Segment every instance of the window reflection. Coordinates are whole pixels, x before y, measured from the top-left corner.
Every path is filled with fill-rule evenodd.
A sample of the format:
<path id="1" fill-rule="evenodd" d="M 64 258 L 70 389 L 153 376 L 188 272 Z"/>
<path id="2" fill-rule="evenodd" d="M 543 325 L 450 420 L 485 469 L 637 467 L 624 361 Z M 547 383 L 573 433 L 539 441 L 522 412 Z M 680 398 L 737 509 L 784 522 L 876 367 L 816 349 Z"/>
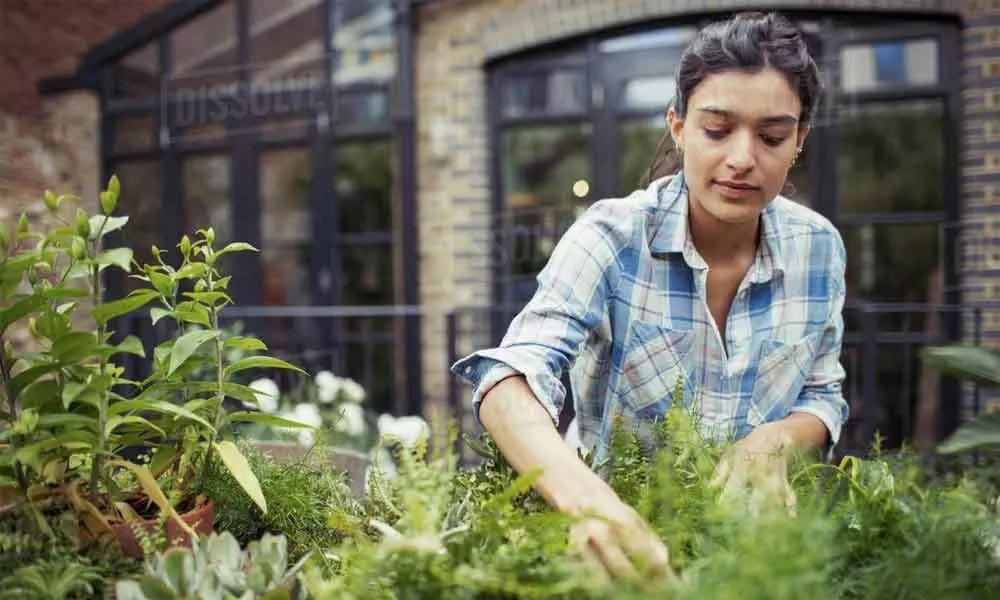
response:
<path id="1" fill-rule="evenodd" d="M 392 0 L 339 0 L 331 3 L 333 37 L 331 44 L 335 57 L 334 81 L 338 87 L 363 82 L 388 81 L 394 77 L 396 70 L 396 45 L 393 27 L 394 13 Z"/>
<path id="2" fill-rule="evenodd" d="M 888 87 L 932 85 L 938 82 L 938 44 L 936 39 L 917 39 L 913 40 L 890 40 L 873 43 L 847 45 L 841 49 L 841 88 L 847 92 L 857 92 L 875 90 Z"/>
<path id="3" fill-rule="evenodd" d="M 522 74 L 505 78 L 502 87 L 502 112 L 505 117 L 515 117 L 533 114 L 552 114 L 582 112 L 586 110 L 587 98 L 586 75 L 582 70 L 572 69 L 565 69 Z"/>
<path id="4" fill-rule="evenodd" d="M 153 41 L 141 48 L 125 56 L 114 68 L 114 95 L 126 97 L 155 97 L 160 93 L 159 68 L 159 46 L 158 41 Z"/>
<path id="5" fill-rule="evenodd" d="M 325 68 L 322 30 L 323 22 L 322 12 L 325 8 L 326 0 L 300 0 L 293 2 L 276 2 L 272 0 L 251 0 L 250 5 L 250 32 L 251 78 L 254 84 L 260 85 L 265 82 L 320 86 Z"/>
<path id="6" fill-rule="evenodd" d="M 916 100 L 863 105 L 843 113 L 837 131 L 837 160 L 840 214 L 846 214 L 943 210 L 944 162 L 944 120 L 941 102 Z"/>
<path id="7" fill-rule="evenodd" d="M 231 189 L 230 161 L 228 156 L 220 155 L 197 155 L 186 158 L 182 168 L 183 206 L 185 222 L 183 233 L 191 235 L 197 230 L 211 226 L 215 233 L 216 247 L 220 247 L 224 244 L 233 241 L 230 215 Z"/>
<path id="8" fill-rule="evenodd" d="M 664 118 L 659 116 L 649 118 L 624 120 L 620 122 L 620 138 L 621 156 L 619 164 L 619 179 L 616 192 L 620 195 L 626 195 L 639 187 L 649 168 L 656 157 L 658 146 L 666 131 Z"/>
<path id="9" fill-rule="evenodd" d="M 141 151 L 150 149 L 155 144 L 155 118 L 151 115 L 119 116 L 113 120 L 112 128 L 113 152 Z"/>
<path id="10" fill-rule="evenodd" d="M 586 124 L 542 126 L 510 128 L 503 135 L 503 187 L 510 224 L 501 233 L 506 241 L 507 254 L 506 259 L 512 275 L 523 275 L 517 280 L 533 290 L 533 276 L 543 267 L 556 243 L 564 231 L 592 200 L 588 190 L 577 182 L 593 180 L 590 173 L 590 127 Z M 588 191 L 581 198 L 573 192 Z"/>
<path id="11" fill-rule="evenodd" d="M 216 78 L 224 75 L 229 79 L 235 76 L 238 62 L 235 9 L 232 0 L 226 0 L 215 8 L 174 30 L 170 35 L 171 67 L 172 76 L 190 80 L 197 78 L 208 84 L 213 74 Z"/>
<path id="12" fill-rule="evenodd" d="M 292 149 L 265 152 L 260 155 L 259 189 L 261 202 L 260 223 L 262 244 L 260 258 L 263 268 L 264 303 L 268 305 L 311 305 L 309 261 L 311 251 L 312 231 L 309 197 L 310 179 L 309 149 Z"/>
<path id="13" fill-rule="evenodd" d="M 391 232 L 393 225 L 393 197 L 395 164 L 392 140 L 381 140 L 348 142 L 337 146 L 337 167 L 335 171 L 335 182 L 339 211 L 340 231 L 346 233 L 377 232 Z"/>
<path id="14" fill-rule="evenodd" d="M 144 160 L 118 163 L 110 166 L 110 171 L 118 177 L 121 188 L 118 212 L 122 215 L 129 217 L 128 225 L 121 230 L 122 245 L 132 249 L 135 260 L 142 264 L 147 264 L 155 261 L 151 251 L 153 245 L 162 247 L 163 204 L 161 195 L 162 185 L 162 173 L 159 160 Z M 141 282 L 125 276 L 124 283 L 126 292 L 136 288 Z"/>

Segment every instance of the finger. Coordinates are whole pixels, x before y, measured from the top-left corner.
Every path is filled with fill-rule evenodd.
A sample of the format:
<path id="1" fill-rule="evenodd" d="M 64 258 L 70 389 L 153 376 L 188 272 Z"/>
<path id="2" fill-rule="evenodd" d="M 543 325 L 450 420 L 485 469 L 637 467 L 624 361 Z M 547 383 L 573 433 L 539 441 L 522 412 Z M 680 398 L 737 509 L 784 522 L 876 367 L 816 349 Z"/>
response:
<path id="1" fill-rule="evenodd" d="M 633 523 L 631 527 L 621 526 L 616 528 L 615 533 L 617 537 L 621 542 L 627 555 L 631 557 L 638 568 L 645 576 L 658 577 L 668 573 L 672 573 L 668 548 L 656 535 L 653 531 L 641 523 Z"/>
<path id="2" fill-rule="evenodd" d="M 605 537 L 604 538 L 592 537 L 590 540 L 591 545 L 596 549 L 601 561 L 609 572 L 617 579 L 637 583 L 641 582 L 641 578 L 626 554 L 618 544 L 612 539 Z"/>
<path id="3" fill-rule="evenodd" d="M 718 488 L 724 485 L 729 476 L 732 469 L 730 457 L 724 456 L 717 464 L 710 482 L 709 485 L 714 488 Z"/>

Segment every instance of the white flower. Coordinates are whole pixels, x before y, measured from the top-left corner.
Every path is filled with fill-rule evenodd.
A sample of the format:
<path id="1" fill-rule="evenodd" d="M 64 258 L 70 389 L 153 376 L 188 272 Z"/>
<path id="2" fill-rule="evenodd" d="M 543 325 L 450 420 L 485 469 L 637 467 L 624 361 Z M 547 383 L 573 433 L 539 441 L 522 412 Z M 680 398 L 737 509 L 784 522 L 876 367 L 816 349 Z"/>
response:
<path id="1" fill-rule="evenodd" d="M 292 420 L 314 427 L 320 427 L 322 424 L 322 416 L 317 405 L 310 403 L 301 403 L 296 405 L 293 414 Z"/>
<path id="2" fill-rule="evenodd" d="M 341 389 L 345 396 L 348 402 L 360 403 L 365 399 L 366 393 L 363 387 L 359 383 L 352 379 L 348 378 L 343 378 L 341 381 Z"/>
<path id="3" fill-rule="evenodd" d="M 363 434 L 366 427 L 364 411 L 362 407 L 358 404 L 345 404 L 341 407 L 340 416 L 335 426 L 337 430 L 345 433 L 353 437 L 359 436 Z"/>
<path id="4" fill-rule="evenodd" d="M 422 439 L 430 438 L 430 427 L 420 416 L 407 416 L 396 418 L 386 413 L 379 416 L 378 424 L 380 437 L 389 438 L 394 441 L 398 441 L 406 447 L 414 447 Z"/>
<path id="5" fill-rule="evenodd" d="M 273 413 L 278 409 L 280 396 L 280 390 L 275 382 L 268 378 L 259 378 L 250 383 L 249 386 L 254 392 L 260 410 L 266 413 Z"/>
<path id="6" fill-rule="evenodd" d="M 334 403 L 341 389 L 342 380 L 326 369 L 316 374 L 315 379 L 319 401 L 324 404 Z"/>

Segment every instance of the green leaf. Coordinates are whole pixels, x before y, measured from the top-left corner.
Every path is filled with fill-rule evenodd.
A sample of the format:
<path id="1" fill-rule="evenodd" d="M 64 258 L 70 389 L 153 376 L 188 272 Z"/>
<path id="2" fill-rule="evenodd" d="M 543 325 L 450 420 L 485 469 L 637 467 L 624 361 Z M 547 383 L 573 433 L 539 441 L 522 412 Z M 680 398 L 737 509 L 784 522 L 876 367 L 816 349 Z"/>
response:
<path id="1" fill-rule="evenodd" d="M 229 366 L 225 368 L 223 376 L 227 378 L 238 372 L 251 369 L 260 368 L 273 368 L 290 370 L 305 374 L 304 370 L 281 359 L 264 356 L 254 356 L 241 359 Z"/>
<path id="2" fill-rule="evenodd" d="M 1000 353 L 989 348 L 957 344 L 948 346 L 928 347 L 921 352 L 924 362 L 935 367 L 944 374 L 961 379 L 993 387 L 1000 385 Z"/>
<path id="3" fill-rule="evenodd" d="M 220 302 L 229 301 L 230 299 L 228 295 L 222 292 L 185 292 L 185 296 L 200 303 L 214 306 Z"/>
<path id="4" fill-rule="evenodd" d="M 951 454 L 976 449 L 1000 446 L 1000 413 L 986 413 L 962 424 L 946 439 L 938 447 L 938 451 L 943 454 Z"/>
<path id="5" fill-rule="evenodd" d="M 63 364 L 76 362 L 91 354 L 95 351 L 97 344 L 97 338 L 93 333 L 85 331 L 69 331 L 54 341 L 51 351 L 54 357 Z"/>
<path id="6" fill-rule="evenodd" d="M 129 219 L 127 216 L 115 217 L 108 217 L 101 215 L 96 215 L 89 218 L 90 230 L 89 240 L 97 240 L 98 231 L 103 236 L 120 229 L 126 225 Z"/>
<path id="7" fill-rule="evenodd" d="M 248 243 L 242 242 L 233 242 L 223 248 L 215 253 L 216 257 L 233 252 L 243 252 L 247 251 L 254 252 L 258 252 L 258 249 Z"/>
<path id="8" fill-rule="evenodd" d="M 174 311 L 174 315 L 177 320 L 183 323 L 197 324 L 209 327 L 211 326 L 209 311 L 203 306 L 190 301 L 179 303 Z"/>
<path id="9" fill-rule="evenodd" d="M 248 351 L 266 351 L 267 349 L 266 344 L 257 338 L 237 336 L 226 340 L 224 346 L 226 349 L 238 349 Z"/>
<path id="10" fill-rule="evenodd" d="M 129 248 L 115 248 L 103 252 L 97 256 L 96 261 L 98 265 L 102 267 L 111 266 L 117 266 L 126 272 L 131 272 L 131 264 L 133 256 L 133 251 Z"/>
<path id="11" fill-rule="evenodd" d="M 196 414 L 184 408 L 168 402 L 160 400 L 129 400 L 115 403 L 109 407 L 109 416 L 119 415 L 131 411 L 149 411 L 170 414 L 188 419 L 197 422 L 214 434 L 215 428 L 204 419 Z"/>
<path id="12" fill-rule="evenodd" d="M 59 383 L 54 379 L 45 379 L 36 382 L 29 386 L 21 393 L 20 397 L 23 408 L 29 408 L 42 410 L 48 407 L 50 403 L 54 404 L 53 408 L 58 407 L 59 395 Z"/>
<path id="13" fill-rule="evenodd" d="M 231 474 L 261 510 L 263 514 L 267 516 L 267 505 L 257 478 L 251 469 L 249 463 L 233 442 L 228 440 L 214 444 L 215 449 Z"/>
<path id="14" fill-rule="evenodd" d="M 170 365 L 168 369 L 168 376 L 173 373 L 185 363 L 197 350 L 201 345 L 220 336 L 222 332 L 216 331 L 192 331 L 183 335 L 176 340 L 171 350 L 170 361 Z"/>
<path id="15" fill-rule="evenodd" d="M 62 363 L 51 363 L 34 366 L 23 371 L 12 378 L 10 385 L 11 389 L 11 393 L 14 397 L 18 397 L 27 386 L 48 374 L 58 370 L 64 366 Z"/>
<path id="16" fill-rule="evenodd" d="M 89 429 L 96 432 L 98 428 L 98 422 L 96 418 L 84 415 L 68 413 L 42 415 L 39 419 L 38 426 L 49 427 L 62 427 L 67 426 L 72 427 Z"/>
<path id="17" fill-rule="evenodd" d="M 159 307 L 155 307 L 150 309 L 150 313 L 152 324 L 155 326 L 162 318 L 171 316 L 172 315 L 171 311 Z"/>
<path id="18" fill-rule="evenodd" d="M 110 436 L 114 429 L 120 425 L 127 424 L 136 424 L 141 425 L 156 432 L 163 437 L 167 434 L 159 427 L 142 417 L 134 415 L 127 415 L 125 416 L 115 416 L 109 419 L 105 428 L 105 435 Z"/>
<path id="19" fill-rule="evenodd" d="M 155 270 L 150 270 L 149 275 L 151 282 L 156 290 L 163 296 L 168 297 L 172 297 L 174 293 L 174 283 L 171 277 Z"/>
<path id="20" fill-rule="evenodd" d="M 258 412 L 234 412 L 229 414 L 230 422 L 251 422 L 263 425 L 294 428 L 314 429 L 315 428 L 311 425 L 294 421 L 266 413 Z"/>
<path id="21" fill-rule="evenodd" d="M 87 389 L 86 385 L 76 382 L 67 382 L 63 388 L 61 396 L 64 409 L 68 410 L 73 403 L 78 399 L 83 392 Z"/>
<path id="22" fill-rule="evenodd" d="M 72 452 L 90 450 L 96 441 L 95 434 L 78 430 L 71 430 L 24 446 L 18 449 L 16 455 L 18 460 L 31 466 L 37 470 L 41 469 L 41 455 L 61 447 L 65 450 Z"/>
<path id="23" fill-rule="evenodd" d="M 92 311 L 94 318 L 103 325 L 108 323 L 113 318 L 130 313 L 147 304 L 157 296 L 155 291 L 147 289 L 140 289 L 121 299 L 103 304 L 94 308 Z"/>
<path id="24" fill-rule="evenodd" d="M 11 306 L 0 311 L 0 331 L 4 331 L 12 324 L 42 307 L 46 304 L 47 300 L 44 296 L 30 296 L 18 301 Z"/>
<path id="25" fill-rule="evenodd" d="M 145 357 L 145 349 L 140 339 L 133 335 L 128 335 L 116 348 L 116 353 L 127 353 L 141 357 Z"/>

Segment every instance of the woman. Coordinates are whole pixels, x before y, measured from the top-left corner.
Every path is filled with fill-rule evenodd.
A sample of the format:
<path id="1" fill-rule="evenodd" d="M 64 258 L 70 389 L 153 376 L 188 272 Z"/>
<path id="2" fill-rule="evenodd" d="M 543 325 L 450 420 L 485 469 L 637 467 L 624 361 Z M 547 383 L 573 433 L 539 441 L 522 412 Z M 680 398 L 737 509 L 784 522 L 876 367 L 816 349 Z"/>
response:
<path id="1" fill-rule="evenodd" d="M 758 490 L 779 489 L 793 502 L 780 457 L 789 448 L 829 451 L 837 441 L 848 412 L 841 391 L 845 250 L 839 232 L 819 214 L 778 195 L 808 135 L 820 92 L 819 73 L 797 28 L 778 15 L 742 14 L 703 29 L 680 58 L 676 96 L 667 113 L 669 134 L 680 158 L 680 168 L 626 197 L 598 201 L 564 234 L 538 278 L 538 291 L 512 322 L 500 347 L 475 352 L 452 367 L 475 386 L 473 402 L 477 417 L 516 470 L 542 470 L 536 489 L 558 509 L 586 517 L 572 532 L 572 539 L 617 576 L 635 576 L 640 561 L 654 571 L 669 572 L 667 550 L 633 511 L 563 443 L 555 428 L 565 394 L 558 378 L 570 366 L 582 442 L 603 460 L 616 415 L 633 424 L 648 423 L 664 415 L 679 377 L 709 436 L 733 436 L 738 440 L 716 471 L 725 493 L 749 484 Z"/>

